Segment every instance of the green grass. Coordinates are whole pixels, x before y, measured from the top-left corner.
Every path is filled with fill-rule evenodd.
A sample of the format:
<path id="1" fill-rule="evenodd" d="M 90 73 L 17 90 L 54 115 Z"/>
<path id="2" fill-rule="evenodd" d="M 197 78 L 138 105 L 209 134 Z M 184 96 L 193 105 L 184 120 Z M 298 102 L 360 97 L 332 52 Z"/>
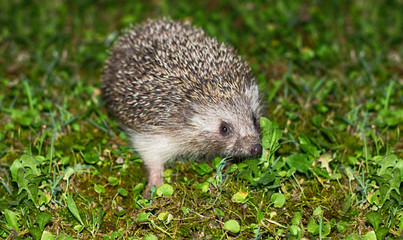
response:
<path id="1" fill-rule="evenodd" d="M 403 143 L 401 130 L 403 125 L 403 28 L 402 1 L 285 1 L 201 1 L 193 3 L 186 1 L 119 1 L 16 1 L 0 1 L 0 239 L 46 239 L 58 238 L 109 239 L 153 239 L 157 238 L 235 239 L 401 239 L 403 235 Z M 220 40 L 234 45 L 250 64 L 257 79 L 266 105 L 266 119 L 261 119 L 264 130 L 263 144 L 268 151 L 261 158 L 245 160 L 225 168 L 218 158 L 211 162 L 174 162 L 167 166 L 164 188 L 157 189 L 152 200 L 143 199 L 142 192 L 146 181 L 142 162 L 128 146 L 127 139 L 116 122 L 105 110 L 100 94 L 100 74 L 108 50 L 119 33 L 129 25 L 160 16 L 189 20 Z"/>

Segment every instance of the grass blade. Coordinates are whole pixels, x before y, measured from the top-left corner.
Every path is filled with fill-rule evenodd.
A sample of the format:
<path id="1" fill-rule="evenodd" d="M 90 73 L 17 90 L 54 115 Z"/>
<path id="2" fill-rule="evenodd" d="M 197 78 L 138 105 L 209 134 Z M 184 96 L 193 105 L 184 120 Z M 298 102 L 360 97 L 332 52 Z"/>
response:
<path id="1" fill-rule="evenodd" d="M 73 199 L 70 195 L 68 195 L 66 200 L 68 208 L 73 215 L 81 224 L 81 225 L 85 225 L 84 224 L 81 218 L 77 207 Z"/>

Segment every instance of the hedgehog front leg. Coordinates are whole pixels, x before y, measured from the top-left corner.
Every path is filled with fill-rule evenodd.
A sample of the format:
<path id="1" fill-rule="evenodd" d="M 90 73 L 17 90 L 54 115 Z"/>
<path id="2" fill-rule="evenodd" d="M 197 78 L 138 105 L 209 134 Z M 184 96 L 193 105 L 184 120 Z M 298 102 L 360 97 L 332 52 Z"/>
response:
<path id="1" fill-rule="evenodd" d="M 144 164 L 146 165 L 147 175 L 148 180 L 147 182 L 147 186 L 150 187 L 153 185 L 157 186 L 157 187 L 163 184 L 163 172 L 164 168 L 163 164 L 159 165 L 159 164 L 148 165 Z"/>
<path id="2" fill-rule="evenodd" d="M 151 185 L 159 186 L 163 184 L 163 178 L 164 164 L 171 158 L 175 155 L 176 150 L 176 146 L 175 141 L 166 136 L 153 134 L 138 133 L 130 131 L 127 131 L 131 141 L 133 148 L 141 157 L 146 168 L 148 180 L 147 181 L 147 187 L 144 195 L 147 197 L 150 193 L 150 189 Z"/>
<path id="3" fill-rule="evenodd" d="M 150 190 L 152 185 L 154 185 L 157 187 L 163 184 L 164 161 L 154 159 L 154 160 L 148 159 L 150 158 L 142 157 L 143 161 L 146 168 L 147 174 L 147 184 L 146 189 L 143 196 L 148 197 L 150 194 Z"/>

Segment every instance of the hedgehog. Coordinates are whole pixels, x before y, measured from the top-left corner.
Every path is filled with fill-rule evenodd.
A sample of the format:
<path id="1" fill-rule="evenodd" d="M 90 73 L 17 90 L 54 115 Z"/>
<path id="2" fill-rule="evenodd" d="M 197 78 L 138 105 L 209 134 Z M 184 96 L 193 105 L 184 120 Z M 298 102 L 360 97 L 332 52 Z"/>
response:
<path id="1" fill-rule="evenodd" d="M 166 19 L 150 20 L 128 29 L 115 43 L 105 64 L 101 81 L 104 102 L 109 111 L 118 121 L 126 133 L 133 148 L 143 161 L 147 174 L 147 187 L 163 185 L 163 176 L 164 164 L 171 159 L 209 159 L 217 156 L 239 158 L 257 156 L 262 153 L 260 124 L 261 106 L 257 84 L 247 63 L 239 56 L 234 48 L 207 35 L 203 30 L 188 23 Z"/>

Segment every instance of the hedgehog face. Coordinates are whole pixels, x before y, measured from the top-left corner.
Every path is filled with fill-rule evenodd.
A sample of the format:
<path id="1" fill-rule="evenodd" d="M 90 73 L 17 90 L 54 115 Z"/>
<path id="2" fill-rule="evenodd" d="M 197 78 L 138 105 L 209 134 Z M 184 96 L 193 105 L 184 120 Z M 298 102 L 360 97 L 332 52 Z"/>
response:
<path id="1" fill-rule="evenodd" d="M 228 156 L 240 156 L 240 157 L 260 155 L 262 150 L 260 136 L 260 125 L 257 124 L 257 120 L 253 113 L 247 115 L 241 116 L 233 117 L 236 113 L 232 115 L 227 115 L 227 119 L 221 120 L 219 124 L 217 123 L 214 125 L 219 126 L 216 132 L 210 133 L 214 140 L 215 147 L 219 147 L 219 155 Z M 235 118 L 231 119 L 230 120 L 230 116 Z"/>
<path id="2" fill-rule="evenodd" d="M 198 153 L 201 155 L 213 155 L 226 156 L 243 157 L 260 155 L 262 151 L 260 135 L 260 126 L 258 119 L 260 116 L 258 112 L 254 112 L 250 105 L 247 104 L 246 101 L 232 101 L 211 104 L 199 105 L 197 111 L 190 119 L 190 124 L 193 135 L 192 139 L 196 139 L 199 146 L 200 151 L 206 151 Z M 201 105 L 203 109 L 199 109 Z"/>

